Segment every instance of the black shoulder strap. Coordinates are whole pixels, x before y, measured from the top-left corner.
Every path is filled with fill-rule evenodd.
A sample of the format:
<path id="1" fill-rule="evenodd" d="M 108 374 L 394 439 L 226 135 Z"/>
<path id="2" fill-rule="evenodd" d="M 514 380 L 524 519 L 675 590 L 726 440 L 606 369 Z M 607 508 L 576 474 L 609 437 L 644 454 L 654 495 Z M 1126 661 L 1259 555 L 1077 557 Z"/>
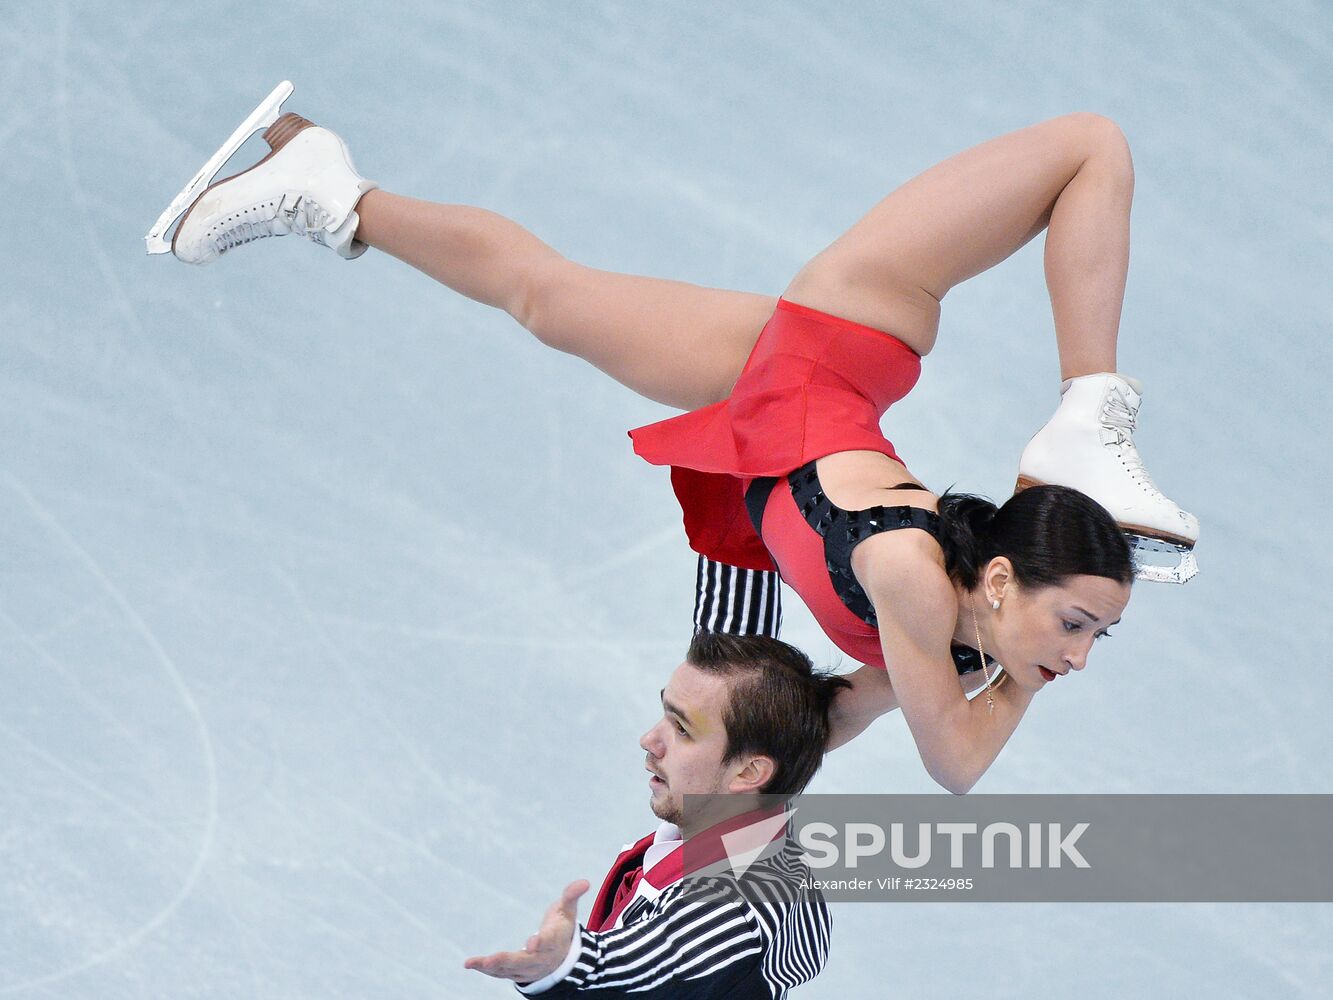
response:
<path id="1" fill-rule="evenodd" d="M 762 517 L 772 490 L 779 480 L 775 477 L 762 477 L 752 481 L 745 494 L 745 502 L 750 519 L 756 533 L 762 538 Z"/>

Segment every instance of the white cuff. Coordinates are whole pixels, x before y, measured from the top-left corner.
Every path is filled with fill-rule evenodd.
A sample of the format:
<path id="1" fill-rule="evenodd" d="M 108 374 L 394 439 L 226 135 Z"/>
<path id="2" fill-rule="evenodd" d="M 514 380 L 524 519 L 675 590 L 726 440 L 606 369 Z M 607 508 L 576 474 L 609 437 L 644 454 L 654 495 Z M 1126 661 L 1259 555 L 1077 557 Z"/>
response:
<path id="1" fill-rule="evenodd" d="M 566 957 L 559 967 L 549 974 L 541 979 L 525 985 L 516 985 L 518 990 L 525 995 L 534 995 L 547 991 L 568 976 L 577 963 L 582 951 L 582 925 L 576 925 L 572 937 L 570 948 Z"/>

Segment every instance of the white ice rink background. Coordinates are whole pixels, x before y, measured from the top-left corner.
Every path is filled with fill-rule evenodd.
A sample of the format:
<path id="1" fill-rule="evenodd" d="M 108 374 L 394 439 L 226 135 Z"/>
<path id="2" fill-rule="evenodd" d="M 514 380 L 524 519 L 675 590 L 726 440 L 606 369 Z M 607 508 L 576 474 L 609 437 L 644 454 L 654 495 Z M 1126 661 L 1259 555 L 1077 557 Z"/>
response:
<path id="1" fill-rule="evenodd" d="M 404 194 L 485 205 L 515 217 L 570 256 L 598 266 L 770 293 L 890 188 L 944 156 L 995 134 L 1070 110 L 1113 116 L 1131 139 L 1139 178 L 1120 365 L 1147 383 L 1139 444 L 1159 484 L 1202 519 L 1201 577 L 1183 588 L 1144 585 L 1083 676 L 1051 686 L 977 790 L 988 792 L 1333 792 L 1330 710 L 1330 266 L 1333 262 L 1333 11 L 1324 3 L 411 3 L 17 3 L 0 8 L 0 998 L 28 999 L 509 997 L 512 988 L 461 969 L 464 956 L 519 946 L 568 879 L 601 877 L 619 845 L 652 829 L 638 739 L 688 638 L 693 570 L 665 473 L 632 458 L 624 429 L 667 415 L 575 360 L 541 349 L 513 324 L 377 253 L 350 264 L 297 240 L 268 240 L 202 270 L 143 254 L 142 233 L 217 144 L 279 79 L 298 86 L 289 107 L 341 132 L 365 174 Z M 802 997 L 1329 997 L 1333 907 L 1268 905 L 839 905 L 829 969 Z M 1058 377 L 1038 245 L 948 296 L 939 347 L 885 429 L 927 484 L 1007 495 L 1023 443 L 1055 406 Z M 926 791 L 932 787 L 896 715 L 831 756 L 813 791 Z M 789 594 L 787 636 L 825 663 L 845 663 Z"/>

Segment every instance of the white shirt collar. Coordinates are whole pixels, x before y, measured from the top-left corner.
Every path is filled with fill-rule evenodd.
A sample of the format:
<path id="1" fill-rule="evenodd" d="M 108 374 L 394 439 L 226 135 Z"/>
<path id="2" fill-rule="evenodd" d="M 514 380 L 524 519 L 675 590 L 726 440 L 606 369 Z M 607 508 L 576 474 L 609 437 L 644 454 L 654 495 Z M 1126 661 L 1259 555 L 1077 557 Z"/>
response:
<path id="1" fill-rule="evenodd" d="M 643 867 L 645 872 L 649 871 L 672 853 L 680 848 L 683 842 L 681 832 L 677 826 L 667 822 L 662 822 L 655 833 L 653 842 L 645 851 Z"/>

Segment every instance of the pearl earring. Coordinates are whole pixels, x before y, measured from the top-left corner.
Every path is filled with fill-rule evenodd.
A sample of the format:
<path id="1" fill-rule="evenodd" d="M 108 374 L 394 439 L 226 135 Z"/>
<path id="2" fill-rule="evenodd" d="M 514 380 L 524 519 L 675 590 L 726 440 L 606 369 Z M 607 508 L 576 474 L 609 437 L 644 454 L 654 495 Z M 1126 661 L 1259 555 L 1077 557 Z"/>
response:
<path id="1" fill-rule="evenodd" d="M 992 606 L 993 610 L 999 610 L 1001 603 L 999 599 L 994 599 L 992 602 Z"/>

